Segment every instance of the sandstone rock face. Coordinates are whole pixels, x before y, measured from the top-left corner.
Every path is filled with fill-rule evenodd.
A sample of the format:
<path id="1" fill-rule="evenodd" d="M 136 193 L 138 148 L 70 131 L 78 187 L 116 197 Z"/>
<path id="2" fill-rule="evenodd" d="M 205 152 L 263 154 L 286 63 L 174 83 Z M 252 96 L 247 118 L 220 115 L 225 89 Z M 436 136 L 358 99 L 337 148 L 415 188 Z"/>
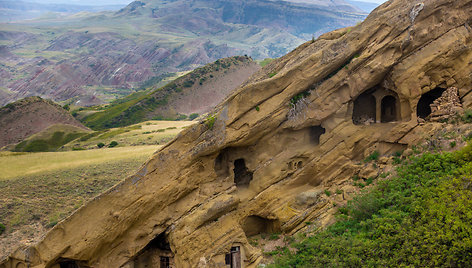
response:
<path id="1" fill-rule="evenodd" d="M 434 0 L 426 1 L 390 0 L 377 9 L 360 25 L 343 31 L 338 35 L 328 35 L 313 42 L 306 43 L 260 72 L 217 107 L 208 119 L 184 131 L 144 165 L 139 172 L 82 207 L 72 216 L 59 224 L 37 245 L 19 250 L 0 266 L 4 268 L 21 263 L 30 267 L 120 267 L 228 267 L 227 262 L 239 267 L 256 267 L 262 258 L 262 251 L 248 243 L 248 237 L 263 232 L 295 233 L 308 221 L 323 224 L 330 222 L 325 213 L 331 207 L 322 190 L 338 185 L 358 174 L 362 168 L 358 163 L 376 150 L 384 157 L 419 141 L 422 133 L 441 128 L 437 122 L 418 125 L 417 116 L 429 116 L 421 107 L 429 106 L 442 94 L 427 94 L 439 88 L 457 87 L 464 108 L 470 107 L 472 102 L 469 92 L 472 87 L 470 71 L 472 59 L 471 38 L 472 0 Z M 377 171 L 362 169 L 362 175 L 369 176 Z M 371 123 L 365 124 L 359 118 L 368 118 Z M 303 105 L 290 112 L 302 100 Z"/>

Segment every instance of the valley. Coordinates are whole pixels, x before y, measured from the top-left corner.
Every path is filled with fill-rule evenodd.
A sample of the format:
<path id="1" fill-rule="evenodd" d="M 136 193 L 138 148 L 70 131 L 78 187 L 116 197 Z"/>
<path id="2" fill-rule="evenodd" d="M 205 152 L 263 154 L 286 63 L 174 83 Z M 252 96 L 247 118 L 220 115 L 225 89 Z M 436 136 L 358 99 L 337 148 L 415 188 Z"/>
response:
<path id="1" fill-rule="evenodd" d="M 203 0 L 188 2 L 183 0 L 175 1 L 148 0 L 134 2 L 117 12 L 83 12 L 71 15 L 59 15 L 31 20 L 0 24 L 0 106 L 30 96 L 41 96 L 59 102 L 73 102 L 85 106 L 103 104 L 140 90 L 142 84 L 149 80 L 158 82 L 159 77 L 193 69 L 222 58 L 238 55 L 248 55 L 255 59 L 274 58 L 283 55 L 306 40 L 334 29 L 353 25 L 365 18 L 366 14 L 343 1 L 330 6 L 283 1 L 243 1 L 223 0 L 213 1 Z"/>

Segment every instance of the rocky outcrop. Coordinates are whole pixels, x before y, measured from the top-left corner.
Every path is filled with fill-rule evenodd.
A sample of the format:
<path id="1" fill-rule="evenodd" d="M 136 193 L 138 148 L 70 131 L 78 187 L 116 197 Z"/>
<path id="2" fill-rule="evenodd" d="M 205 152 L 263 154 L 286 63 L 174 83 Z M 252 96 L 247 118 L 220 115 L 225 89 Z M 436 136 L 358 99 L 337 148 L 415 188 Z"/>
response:
<path id="1" fill-rule="evenodd" d="M 376 170 L 366 170 L 359 162 L 376 150 L 381 156 L 391 154 L 419 141 L 422 135 L 441 128 L 439 123 L 417 124 L 417 115 L 428 116 L 422 107 L 430 106 L 440 96 L 435 93 L 436 88 L 457 87 L 464 108 L 471 107 L 472 98 L 469 93 L 472 86 L 470 75 L 472 1 L 435 0 L 425 1 L 391 0 L 375 10 L 362 24 L 305 44 L 273 63 L 220 104 L 207 119 L 187 129 L 161 150 L 134 175 L 82 207 L 73 215 L 56 226 L 38 244 L 19 250 L 3 263 L 3 268 L 22 263 L 31 267 L 65 267 L 70 264 L 80 267 L 134 267 L 158 265 L 172 261 L 176 267 L 222 267 L 231 262 L 242 267 L 256 267 L 262 258 L 262 251 L 248 242 L 248 237 L 263 232 L 296 233 L 308 221 L 324 226 L 332 220 L 326 213 L 330 208 L 330 203 L 322 193 L 325 188 L 341 185 L 355 175 L 371 176 Z M 288 116 L 292 107 L 301 101 L 305 104 L 292 116 Z M 372 119 L 372 125 L 359 124 L 355 119 L 364 117 Z"/>
<path id="2" fill-rule="evenodd" d="M 15 144 L 53 125 L 60 124 L 75 126 L 81 128 L 85 131 L 89 130 L 79 122 L 60 106 L 48 100 L 44 100 L 38 97 L 30 97 L 10 104 L 4 107 L 0 108 L 0 148 L 10 144 Z"/>

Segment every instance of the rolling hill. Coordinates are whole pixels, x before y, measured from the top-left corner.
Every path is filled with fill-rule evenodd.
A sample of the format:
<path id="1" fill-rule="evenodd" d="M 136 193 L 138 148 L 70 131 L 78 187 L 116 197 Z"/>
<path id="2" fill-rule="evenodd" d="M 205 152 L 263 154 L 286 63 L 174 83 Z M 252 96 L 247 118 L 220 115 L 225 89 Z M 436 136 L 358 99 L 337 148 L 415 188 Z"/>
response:
<path id="1" fill-rule="evenodd" d="M 73 132 L 77 132 L 80 130 L 84 133 L 90 131 L 74 118 L 64 109 L 51 101 L 36 97 L 30 97 L 7 105 L 4 107 L 0 108 L 0 148 L 10 144 L 15 144 L 22 141 L 26 138 L 32 135 L 42 131 L 54 125 L 60 124 L 69 126 L 69 128 L 73 128 Z"/>
<path id="2" fill-rule="evenodd" d="M 107 128 L 124 126 L 133 124 L 152 119 L 157 120 L 180 120 L 189 117 L 193 118 L 210 110 L 253 74 L 260 69 L 260 66 L 249 57 L 241 56 L 235 56 L 218 60 L 214 63 L 208 64 L 193 71 L 160 88 L 152 88 L 149 90 L 133 94 L 122 99 L 117 100 L 109 105 L 104 109 L 100 107 L 94 112 L 90 114 L 90 110 L 85 109 L 81 113 L 89 116 L 82 117 L 82 122 L 93 129 L 99 130 Z"/>

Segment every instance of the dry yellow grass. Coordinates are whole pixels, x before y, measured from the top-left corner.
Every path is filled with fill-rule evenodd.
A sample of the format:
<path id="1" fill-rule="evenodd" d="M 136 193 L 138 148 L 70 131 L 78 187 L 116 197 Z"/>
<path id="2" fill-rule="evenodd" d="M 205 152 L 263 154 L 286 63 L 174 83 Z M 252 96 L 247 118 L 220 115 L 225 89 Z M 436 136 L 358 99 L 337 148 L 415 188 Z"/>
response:
<path id="1" fill-rule="evenodd" d="M 149 145 L 147 146 L 141 146 L 125 147 L 80 151 L 56 152 L 34 153 L 13 153 L 5 152 L 0 154 L 0 180 L 6 180 L 17 177 L 36 174 L 40 174 L 57 171 L 76 168 L 91 165 L 98 165 L 123 160 L 149 157 L 162 146 Z"/>

